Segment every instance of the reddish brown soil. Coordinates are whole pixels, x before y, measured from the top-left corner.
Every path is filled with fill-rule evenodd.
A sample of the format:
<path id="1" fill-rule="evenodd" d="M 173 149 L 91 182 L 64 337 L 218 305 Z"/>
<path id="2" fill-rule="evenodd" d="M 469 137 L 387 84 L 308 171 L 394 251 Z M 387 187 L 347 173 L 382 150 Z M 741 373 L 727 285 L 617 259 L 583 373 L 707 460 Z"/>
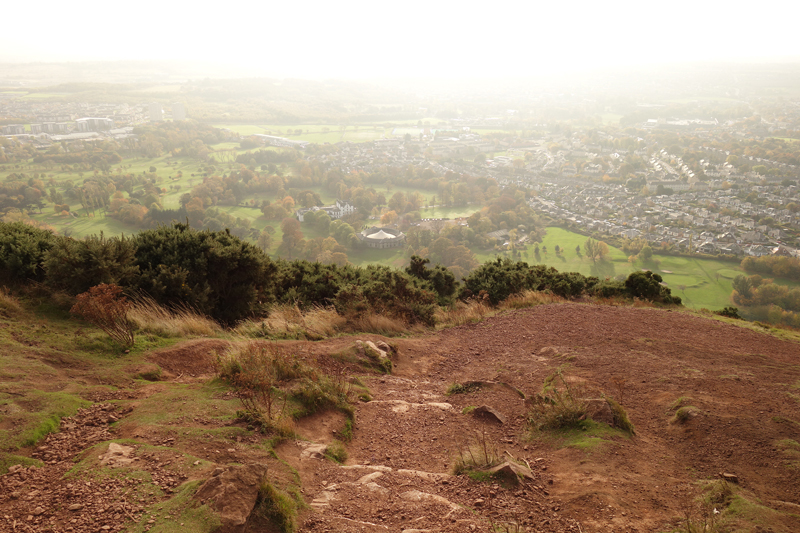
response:
<path id="1" fill-rule="evenodd" d="M 358 407 L 356 436 L 348 447 L 350 464 L 370 464 L 447 473 L 455 455 L 476 431 L 487 433 L 503 454 L 530 461 L 548 494 L 530 490 L 518 499 L 501 490 L 511 504 L 494 506 L 499 516 L 510 516 L 542 531 L 541 520 L 551 517 L 528 499 L 550 509 L 560 508 L 556 515 L 580 521 L 583 531 L 655 531 L 666 527 L 684 512 L 688 484 L 724 473 L 736 474 L 741 487 L 774 509 L 793 512 L 800 501 L 800 473 L 777 443 L 785 439 L 800 440 L 800 408 L 789 395 L 800 380 L 800 346 L 750 330 L 685 313 L 665 310 L 561 304 L 513 312 L 470 325 L 449 329 L 423 339 L 392 339 L 400 351 L 394 376 L 366 379 L 376 401 L 401 399 L 410 402 L 450 402 L 455 409 L 417 408 L 399 414 L 373 401 Z M 540 391 L 545 377 L 564 364 L 568 375 L 584 379 L 589 389 L 613 396 L 623 404 L 636 428 L 635 438 L 615 438 L 613 443 L 588 452 L 570 447 L 559 448 L 556 440 L 532 439 L 525 424 L 526 406 L 512 390 L 498 386 L 472 393 L 444 396 L 449 384 L 478 380 L 504 382 L 530 395 Z M 464 407 L 487 404 L 509 418 L 503 427 L 460 414 Z M 701 413 L 684 424 L 675 424 L 670 406 L 684 395 Z M 469 497 L 451 500 L 472 507 L 472 498 L 489 487 L 467 482 Z M 357 501 L 363 520 L 380 512 L 380 502 L 369 508 L 364 497 Z M 785 518 L 781 530 L 800 531 L 800 521 Z M 308 531 L 321 531 L 312 517 Z M 392 530 L 403 522 L 383 520 Z M 452 498 L 452 489 L 436 492 Z M 328 343 L 317 344 L 323 354 Z"/>
<path id="2" fill-rule="evenodd" d="M 491 524 L 518 522 L 528 531 L 631 532 L 665 531 L 676 525 L 700 479 L 717 479 L 722 472 L 737 475 L 740 493 L 782 514 L 766 513 L 764 531 L 800 531 L 800 472 L 781 440 L 800 441 L 800 404 L 794 395 L 800 382 L 800 345 L 764 334 L 687 313 L 665 310 L 568 304 L 554 304 L 518 311 L 420 338 L 384 339 L 397 348 L 393 375 L 385 376 L 359 371 L 374 400 L 358 405 L 346 469 L 326 460 L 303 457 L 304 439 L 327 444 L 340 434 L 344 421 L 340 414 L 321 414 L 296 424 L 301 439 L 284 442 L 277 450 L 280 457 L 295 469 L 309 509 L 300 514 L 300 531 L 490 531 Z M 64 459 L 75 451 L 73 444 L 44 467 L 0 478 L 0 517 L 9 516 L 0 531 L 44 531 L 43 524 L 57 524 L 53 531 L 96 531 L 101 524 L 117 530 L 126 519 L 142 520 L 142 504 L 114 499 L 130 488 L 109 486 L 97 491 L 69 488 L 61 477 L 69 465 Z M 529 396 L 540 391 L 544 379 L 559 367 L 594 396 L 611 395 L 624 406 L 637 431 L 635 437 L 607 436 L 610 442 L 588 449 L 566 446 L 559 436 L 532 435 L 526 423 L 528 407 L 515 389 Z M 456 456 L 478 435 L 505 458 L 530 463 L 534 479 L 517 487 L 467 478 L 429 475 L 449 473 Z M 213 371 L 209 353 L 222 341 L 191 342 L 150 357 L 169 373 L 170 380 L 202 379 Z M 252 449 L 220 443 L 215 451 L 191 441 L 165 441 L 162 433 L 130 430 L 124 435 L 148 444 L 170 446 L 220 464 L 258 460 Z M 282 348 L 319 361 L 334 371 L 343 365 L 328 356 L 354 344 L 355 337 L 316 342 L 279 343 Z M 71 522 L 70 511 L 50 512 L 54 500 L 113 510 L 108 521 Z M 685 396 L 699 413 L 684 424 L 673 423 L 672 403 Z M 461 413 L 465 407 L 489 405 L 505 417 L 503 424 Z M 449 384 L 473 381 L 498 383 L 466 394 L 445 395 Z M 165 489 L 198 474 L 176 468 L 163 481 Z M 141 457 L 144 468 L 157 475 L 163 459 Z M 141 388 L 134 393 L 120 391 L 120 400 L 132 400 L 148 392 Z M 93 427 L 102 432 L 106 411 L 99 410 Z M 107 438 L 86 432 L 85 445 Z M 357 339 L 382 340 L 379 336 L 364 335 Z M 47 510 L 34 517 L 37 506 Z"/>

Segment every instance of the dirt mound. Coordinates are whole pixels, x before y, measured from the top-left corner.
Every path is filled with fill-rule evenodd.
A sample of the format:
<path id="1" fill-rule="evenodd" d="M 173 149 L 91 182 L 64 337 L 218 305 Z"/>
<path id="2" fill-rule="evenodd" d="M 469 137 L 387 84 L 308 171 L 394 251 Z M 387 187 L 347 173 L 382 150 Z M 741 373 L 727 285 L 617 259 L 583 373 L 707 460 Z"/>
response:
<path id="1" fill-rule="evenodd" d="M 166 371 L 164 377 L 168 379 L 183 375 L 194 377 L 213 374 L 215 372 L 216 356 L 224 351 L 231 345 L 227 342 L 215 339 L 200 339 L 181 343 L 173 347 L 155 351 L 148 359 Z"/>

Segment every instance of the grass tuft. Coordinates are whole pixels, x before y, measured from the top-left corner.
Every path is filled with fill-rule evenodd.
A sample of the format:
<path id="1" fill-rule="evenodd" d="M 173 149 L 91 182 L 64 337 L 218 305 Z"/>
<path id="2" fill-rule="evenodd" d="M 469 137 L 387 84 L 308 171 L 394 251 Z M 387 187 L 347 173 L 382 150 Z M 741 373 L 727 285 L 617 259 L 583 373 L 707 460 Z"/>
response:
<path id="1" fill-rule="evenodd" d="M 578 427 L 587 417 L 588 406 L 585 399 L 587 395 L 580 385 L 570 385 L 559 368 L 555 373 L 545 379 L 542 392 L 533 396 L 531 400 L 532 405 L 529 413 L 528 422 L 535 430 L 554 430 Z"/>
<path id="2" fill-rule="evenodd" d="M 635 435 L 635 428 L 633 424 L 629 419 L 626 411 L 619 403 L 609 396 L 603 395 L 603 396 L 611 410 L 613 415 L 614 426 L 622 430 L 631 435 Z"/>
<path id="3" fill-rule="evenodd" d="M 334 440 L 326 449 L 324 455 L 331 460 L 339 464 L 344 464 L 348 457 L 347 451 L 343 443 L 338 440 Z"/>
<path id="4" fill-rule="evenodd" d="M 139 297 L 134 301 L 132 306 L 128 311 L 128 319 L 135 325 L 138 330 L 165 337 L 206 336 L 213 336 L 221 332 L 220 326 L 213 320 L 193 310 L 187 306 L 178 306 L 171 310 L 160 305 L 151 298 L 147 297 Z"/>
<path id="5" fill-rule="evenodd" d="M 6 287 L 0 287 L 0 316 L 7 317 L 12 317 L 17 316 L 23 312 L 23 309 L 18 299 L 11 294 Z"/>
<path id="6" fill-rule="evenodd" d="M 472 475 L 473 472 L 488 469 L 501 463 L 500 455 L 494 443 L 490 442 L 486 432 L 480 431 L 476 431 L 471 441 L 457 450 L 457 454 L 453 463 L 452 469 L 453 475 L 460 475 L 466 473 Z"/>
<path id="7" fill-rule="evenodd" d="M 694 406 L 688 405 L 690 406 L 684 406 L 677 409 L 673 418 L 674 423 L 682 424 L 693 418 L 699 414 L 700 410 Z"/>
<path id="8" fill-rule="evenodd" d="M 266 319 L 258 321 L 248 321 L 243 323 L 235 329 L 236 333 L 246 337 L 257 338 L 291 339 L 300 340 L 318 340 L 334 336 L 341 332 L 346 324 L 346 320 L 342 317 L 331 307 L 315 306 L 303 312 L 297 305 L 283 304 L 272 308 L 269 315 Z"/>
<path id="9" fill-rule="evenodd" d="M 464 394 L 481 391 L 481 387 L 480 383 L 472 382 L 462 384 L 460 383 L 452 383 L 448 388 L 446 392 L 448 396 L 456 394 Z"/>
<path id="10" fill-rule="evenodd" d="M 443 327 L 451 327 L 464 325 L 472 323 L 480 322 L 484 317 L 493 312 L 491 308 L 486 304 L 479 300 L 472 300 L 466 303 L 459 301 L 454 304 L 452 308 L 448 309 L 439 308 L 436 313 L 436 323 Z"/>
<path id="11" fill-rule="evenodd" d="M 277 488 L 268 481 L 264 481 L 259 488 L 259 493 L 254 512 L 270 522 L 282 533 L 293 533 L 297 531 L 297 503 L 286 493 Z"/>
<path id="12" fill-rule="evenodd" d="M 500 307 L 506 309 L 519 309 L 533 307 L 540 305 L 565 302 L 566 299 L 551 293 L 531 290 L 527 290 L 522 293 L 512 296 L 501 302 Z"/>

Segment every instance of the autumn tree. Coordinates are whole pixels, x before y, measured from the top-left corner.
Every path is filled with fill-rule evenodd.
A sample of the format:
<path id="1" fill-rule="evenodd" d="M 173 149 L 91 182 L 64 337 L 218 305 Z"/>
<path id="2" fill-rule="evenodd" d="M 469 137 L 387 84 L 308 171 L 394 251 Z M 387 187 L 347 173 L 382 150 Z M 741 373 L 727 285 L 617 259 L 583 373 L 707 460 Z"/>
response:
<path id="1" fill-rule="evenodd" d="M 608 246 L 604 241 L 597 241 L 589 237 L 584 244 L 584 251 L 586 256 L 595 264 L 599 261 L 608 261 L 610 252 Z"/>

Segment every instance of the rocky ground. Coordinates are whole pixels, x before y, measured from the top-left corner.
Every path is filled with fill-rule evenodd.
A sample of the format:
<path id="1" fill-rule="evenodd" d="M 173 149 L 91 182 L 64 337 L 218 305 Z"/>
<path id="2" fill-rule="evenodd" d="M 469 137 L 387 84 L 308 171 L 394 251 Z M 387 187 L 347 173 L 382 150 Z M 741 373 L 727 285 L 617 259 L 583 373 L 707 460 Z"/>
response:
<path id="1" fill-rule="evenodd" d="M 800 531 L 800 421 L 800 345 L 758 332 L 684 312 L 560 303 L 517 311 L 423 337 L 392 339 L 362 335 L 361 340 L 388 341 L 395 350 L 392 375 L 370 373 L 359 377 L 372 393 L 372 401 L 357 403 L 352 441 L 346 444 L 348 458 L 342 466 L 322 457 L 323 448 L 342 435 L 343 415 L 325 412 L 297 423 L 298 437 L 278 444 L 275 457 L 265 452 L 264 437 L 244 430 L 211 439 L 199 435 L 227 429 L 212 416 L 184 416 L 184 430 L 130 422 L 149 396 L 171 387 L 198 387 L 210 379 L 213 340 L 193 342 L 148 356 L 165 371 L 160 383 L 122 387 L 67 420 L 29 454 L 42 460 L 43 467 L 14 467 L 0 479 L 0 531 L 171 531 L 183 521 L 196 532 L 204 520 L 170 503 L 199 491 L 193 507 L 206 503 L 224 515 L 219 488 L 200 488 L 209 479 L 233 476 L 234 464 L 262 464 L 277 483 L 292 482 L 306 505 L 299 515 L 299 532 L 521 531 L 630 532 L 668 531 L 677 527 L 688 514 L 701 519 L 692 498 L 701 493 L 702 481 L 729 479 L 731 496 L 715 505 L 729 527 L 750 531 Z M 611 396 L 624 406 L 637 432 L 632 436 L 613 430 L 561 433 L 533 433 L 527 423 L 530 399 L 557 368 L 590 398 Z M 491 478 L 481 481 L 453 473 L 453 463 L 477 446 L 487 449 L 500 461 L 524 467 L 526 477 Z M 308 359 L 328 361 L 330 355 L 354 344 L 352 337 L 316 342 L 286 342 L 279 345 Z M 252 507 L 253 503 L 229 490 L 230 506 Z M 676 403 L 693 408 L 683 423 L 675 422 Z M 446 394 L 452 383 L 471 384 L 462 394 Z M 268 525 L 251 520 L 243 530 L 268 531 Z M 232 400 L 218 391 L 218 402 Z"/>

